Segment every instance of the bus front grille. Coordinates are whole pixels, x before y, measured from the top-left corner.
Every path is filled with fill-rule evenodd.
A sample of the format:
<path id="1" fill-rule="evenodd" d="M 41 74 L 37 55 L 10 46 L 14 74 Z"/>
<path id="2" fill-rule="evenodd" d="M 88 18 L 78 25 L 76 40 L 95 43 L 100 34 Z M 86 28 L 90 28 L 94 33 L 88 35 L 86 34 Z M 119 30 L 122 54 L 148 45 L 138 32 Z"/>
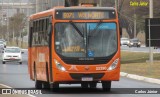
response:
<path id="1" fill-rule="evenodd" d="M 104 73 L 93 73 L 89 74 L 77 73 L 70 73 L 70 77 L 71 75 L 72 79 L 79 80 L 83 79 L 81 78 L 83 77 L 91 77 L 95 80 L 97 80 L 101 79 L 104 75 Z"/>
<path id="2" fill-rule="evenodd" d="M 62 60 L 67 64 L 80 65 L 99 65 L 108 63 L 110 60 L 104 58 L 100 59 L 88 60 L 83 60 L 73 59 L 75 58 L 71 59 L 63 58 Z"/>

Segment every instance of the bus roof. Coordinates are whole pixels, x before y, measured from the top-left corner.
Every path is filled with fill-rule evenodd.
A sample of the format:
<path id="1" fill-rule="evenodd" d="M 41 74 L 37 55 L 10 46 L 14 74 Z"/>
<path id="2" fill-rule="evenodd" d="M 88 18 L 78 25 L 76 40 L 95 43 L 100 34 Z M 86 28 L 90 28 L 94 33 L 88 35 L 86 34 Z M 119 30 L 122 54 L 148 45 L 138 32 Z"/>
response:
<path id="1" fill-rule="evenodd" d="M 111 10 L 115 10 L 115 8 L 113 7 L 89 7 L 77 6 L 74 6 L 70 7 L 55 7 L 55 9 L 67 10 L 80 9 L 103 9 L 108 10 L 106 9 Z"/>
<path id="2" fill-rule="evenodd" d="M 87 7 L 77 6 L 67 7 L 57 6 L 59 7 L 55 7 L 51 9 L 44 11 L 36 13 L 30 16 L 30 20 L 35 19 L 37 19 L 45 17 L 54 15 L 55 10 L 86 10 L 84 9 L 89 10 L 115 10 L 115 8 L 111 7 Z"/>

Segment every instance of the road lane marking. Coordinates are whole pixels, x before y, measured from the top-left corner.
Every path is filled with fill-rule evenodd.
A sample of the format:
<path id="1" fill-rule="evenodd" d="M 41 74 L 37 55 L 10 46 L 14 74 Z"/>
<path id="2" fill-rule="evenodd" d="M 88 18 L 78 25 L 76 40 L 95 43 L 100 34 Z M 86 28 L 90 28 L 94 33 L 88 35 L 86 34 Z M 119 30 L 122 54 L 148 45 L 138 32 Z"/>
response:
<path id="1" fill-rule="evenodd" d="M 0 86 L 2 86 L 8 88 L 12 88 L 12 87 L 2 84 L 0 84 Z"/>
<path id="2" fill-rule="evenodd" d="M 7 88 L 12 88 L 12 87 L 2 84 L 0 84 L 0 86 Z M 31 97 L 36 97 L 36 96 L 29 94 L 25 94 Z"/>

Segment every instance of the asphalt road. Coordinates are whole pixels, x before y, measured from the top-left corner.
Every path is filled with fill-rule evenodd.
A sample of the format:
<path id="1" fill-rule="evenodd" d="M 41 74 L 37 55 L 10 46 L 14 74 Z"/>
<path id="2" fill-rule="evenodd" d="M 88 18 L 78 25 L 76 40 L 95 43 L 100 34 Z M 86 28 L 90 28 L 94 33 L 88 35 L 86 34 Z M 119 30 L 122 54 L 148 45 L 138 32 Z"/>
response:
<path id="1" fill-rule="evenodd" d="M 159 88 L 160 88 L 160 85 L 156 84 L 153 84 L 141 81 L 134 80 L 123 77 L 122 76 L 119 82 L 114 82 L 112 83 L 112 87 L 113 89 L 111 91 L 106 93 L 101 90 L 101 84 L 98 84 L 98 89 L 91 90 L 85 91 L 87 90 L 82 90 L 78 84 L 76 85 L 60 85 L 60 86 L 62 89 L 61 90 L 57 92 L 53 92 L 49 90 L 44 90 L 42 91 L 49 94 L 37 95 L 34 96 L 41 97 L 159 97 L 160 94 L 134 94 L 134 92 L 137 90 L 144 90 L 140 88 Z M 23 61 L 22 65 L 20 65 L 17 63 L 11 63 L 1 64 L 1 60 L 0 63 L 0 84 L 4 84 L 14 88 L 34 88 L 34 82 L 29 79 L 27 63 L 27 53 L 25 50 L 25 53 L 23 55 Z M 133 94 L 129 94 L 131 91 Z M 129 92 L 125 92 L 125 91 L 129 91 Z M 155 89 L 151 89 L 153 90 Z M 1 97 L 1 94 L 0 96 Z"/>

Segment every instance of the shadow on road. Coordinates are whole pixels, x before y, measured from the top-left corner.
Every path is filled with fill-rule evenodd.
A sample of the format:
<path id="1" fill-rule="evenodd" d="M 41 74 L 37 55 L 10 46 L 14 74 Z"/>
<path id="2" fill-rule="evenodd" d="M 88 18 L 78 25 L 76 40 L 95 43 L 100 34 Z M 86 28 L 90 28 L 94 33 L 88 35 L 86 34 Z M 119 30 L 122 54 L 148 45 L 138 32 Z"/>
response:
<path id="1" fill-rule="evenodd" d="M 115 89 L 111 89 L 111 91 L 104 91 L 100 88 L 96 88 L 94 89 L 90 88 L 86 89 L 80 88 L 59 88 L 61 89 L 52 90 L 48 89 L 42 90 L 42 93 L 45 94 L 124 94 L 128 93 L 124 90 L 118 89 L 119 88 Z"/>

